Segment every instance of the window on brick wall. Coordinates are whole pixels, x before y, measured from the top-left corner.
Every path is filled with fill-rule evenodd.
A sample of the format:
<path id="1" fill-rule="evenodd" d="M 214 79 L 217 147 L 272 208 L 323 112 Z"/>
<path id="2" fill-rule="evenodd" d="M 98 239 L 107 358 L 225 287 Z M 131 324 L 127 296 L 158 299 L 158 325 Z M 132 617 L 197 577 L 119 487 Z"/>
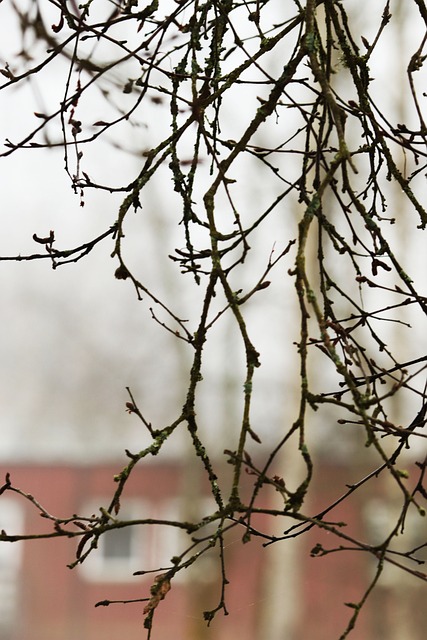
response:
<path id="1" fill-rule="evenodd" d="M 130 526 L 106 532 L 100 537 L 98 546 L 81 565 L 81 570 L 85 579 L 92 582 L 121 582 L 130 581 L 134 582 L 137 578 L 132 574 L 136 571 L 153 571 L 170 568 L 172 557 L 180 554 L 192 544 L 190 537 L 179 528 L 165 524 L 153 525 Z M 180 500 L 174 498 L 155 502 L 132 500 L 123 503 L 119 515 L 120 520 L 149 519 L 167 521 L 180 521 L 186 512 Z M 200 577 L 192 571 L 192 580 L 205 581 L 214 574 L 212 557 L 216 552 L 206 553 L 202 563 Z M 211 503 L 202 499 L 198 517 L 212 509 Z M 81 511 L 85 513 L 96 513 L 100 509 L 93 504 Z M 184 571 L 178 574 L 177 581 L 181 582 L 187 580 L 188 572 Z M 210 528 L 206 526 L 200 533 L 201 538 L 207 536 Z M 106 500 L 100 499 L 97 504 L 105 504 Z"/>
<path id="2" fill-rule="evenodd" d="M 81 569 L 83 575 L 88 581 L 105 582 L 119 582 L 135 580 L 132 574 L 144 561 L 147 557 L 147 541 L 146 528 L 136 525 L 116 529 L 106 532 L 100 537 L 97 549 L 93 551 L 83 563 Z M 127 502 L 122 508 L 119 515 L 121 520 L 131 520 L 147 518 L 147 504 L 143 501 L 136 500 Z M 96 513 L 99 508 L 93 508 L 92 504 L 84 512 Z M 100 500 L 99 505 L 106 502 Z"/>
<path id="3" fill-rule="evenodd" d="M 3 543 L 0 547 L 0 638 L 6 638 L 16 627 L 18 621 L 19 603 L 20 571 L 22 556 L 22 543 L 16 544 L 13 543 L 9 544 Z M 14 500 L 2 496 L 0 502 L 0 530 L 4 530 L 9 534 L 23 534 L 24 520 L 21 506 Z"/>

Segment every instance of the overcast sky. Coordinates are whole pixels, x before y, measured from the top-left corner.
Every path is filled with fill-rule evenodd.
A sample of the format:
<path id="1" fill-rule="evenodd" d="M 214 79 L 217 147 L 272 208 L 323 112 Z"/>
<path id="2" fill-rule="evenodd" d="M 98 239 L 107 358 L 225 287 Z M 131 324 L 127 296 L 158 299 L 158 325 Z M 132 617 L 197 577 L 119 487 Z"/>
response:
<path id="1" fill-rule="evenodd" d="M 1 319 L 0 346 L 1 458 L 66 458 L 81 459 L 122 455 L 123 448 L 138 449 L 149 441 L 140 424 L 125 412 L 126 386 L 131 386 L 152 424 L 160 428 L 176 417 L 184 399 L 186 376 L 191 360 L 191 349 L 178 342 L 151 320 L 149 300 L 138 301 L 130 284 L 113 278 L 117 264 L 110 256 L 113 242 L 106 240 L 81 262 L 52 270 L 48 262 L 0 262 Z M 27 150 L 0 159 L 0 214 L 1 218 L 0 255 L 25 255 L 41 251 L 31 236 L 45 236 L 53 228 L 58 248 L 66 249 L 95 237 L 115 221 L 122 195 L 88 191 L 82 208 L 63 168 L 63 151 Z M 155 259 L 160 245 L 165 256 L 184 244 L 168 223 L 175 202 L 173 193 L 167 197 L 161 178 L 147 190 L 142 210 L 129 221 L 129 255 L 142 281 L 153 285 L 155 292 L 172 297 L 177 313 L 195 325 L 201 302 L 187 275 L 183 280 L 175 263 Z M 284 418 L 283 393 L 295 353 L 284 359 L 280 346 L 288 342 L 295 310 L 284 292 L 293 290 L 293 282 L 285 276 L 293 261 L 289 257 L 278 268 L 283 277 L 283 289 L 266 289 L 260 310 L 249 308 L 249 317 L 263 365 L 257 378 L 268 399 L 262 407 L 255 404 L 257 427 L 265 435 Z M 39 81 L 0 92 L 0 142 L 17 140 L 39 123 L 33 113 L 53 109 L 61 95 L 65 65 L 56 64 Z M 236 419 L 238 424 L 242 395 L 230 403 L 221 393 L 228 387 L 233 392 L 242 385 L 242 371 L 234 366 L 242 353 L 235 332 L 225 325 L 206 352 L 206 373 L 211 376 L 201 395 L 208 410 L 207 424 Z M 142 159 L 119 151 L 106 143 L 84 150 L 84 164 L 92 178 L 119 185 L 129 183 L 137 173 Z M 253 285 L 274 244 L 282 250 L 296 229 L 274 220 L 258 237 L 263 250 L 248 265 L 245 283 Z M 394 81 L 400 58 L 391 33 L 389 54 L 373 58 L 373 73 L 378 75 L 380 91 L 389 91 L 389 105 L 396 104 L 400 84 Z M 168 106 L 143 113 L 147 124 L 156 125 L 125 130 L 123 143 L 135 149 L 149 147 L 167 122 Z M 3 65 L 19 51 L 19 37 L 9 3 L 0 3 L 0 55 Z M 262 196 L 268 182 L 258 176 L 248 176 L 244 184 L 248 206 Z M 107 118 L 109 106 L 95 98 L 81 109 L 85 117 Z M 230 110 L 228 127 L 241 126 L 245 100 L 240 100 L 236 111 Z M 365 34 L 369 40 L 375 31 L 367 21 Z M 269 331 L 264 330 L 264 318 L 269 317 Z M 52 140 L 59 130 L 51 129 Z M 416 38 L 409 25 L 407 33 Z M 246 103 L 256 102 L 255 94 Z M 408 350 L 416 354 L 416 345 Z"/>

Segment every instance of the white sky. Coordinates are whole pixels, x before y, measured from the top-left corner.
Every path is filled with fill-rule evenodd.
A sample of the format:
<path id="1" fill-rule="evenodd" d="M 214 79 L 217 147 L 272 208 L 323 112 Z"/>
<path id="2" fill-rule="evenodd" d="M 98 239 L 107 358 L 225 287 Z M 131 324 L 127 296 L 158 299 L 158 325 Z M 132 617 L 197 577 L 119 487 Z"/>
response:
<path id="1" fill-rule="evenodd" d="M 2 303 L 0 390 L 0 428 L 2 441 L 0 459 L 40 457 L 81 459 L 122 455 L 123 448 L 138 449 L 150 442 L 139 423 L 125 413 L 126 385 L 131 387 L 143 411 L 157 428 L 175 418 L 184 399 L 186 376 L 192 355 L 151 320 L 148 300 L 138 303 L 130 285 L 112 277 L 117 264 L 110 257 L 112 243 L 108 240 L 81 262 L 52 271 L 47 261 L 24 263 L 0 263 L 0 292 Z M 31 235 L 44 236 L 54 228 L 58 248 L 67 248 L 96 236 L 114 222 L 122 196 L 87 192 L 85 208 L 81 208 L 63 169 L 62 153 L 31 150 L 0 159 L 0 214 L 1 218 L 0 255 L 26 254 L 40 251 Z M 262 307 L 249 309 L 250 324 L 263 365 L 256 378 L 264 392 L 264 401 L 255 407 L 255 428 L 267 436 L 289 410 L 289 386 L 286 394 L 285 380 L 293 365 L 296 353 L 288 353 L 285 360 L 280 346 L 289 341 L 294 309 L 284 291 L 292 292 L 293 284 L 285 275 L 294 258 L 287 258 L 277 268 L 283 276 L 281 291 L 272 287 L 262 292 Z M 174 194 L 167 196 L 160 180 L 147 191 L 142 212 L 132 215 L 129 224 L 129 254 L 141 280 L 165 295 L 173 291 L 175 309 L 194 326 L 200 304 L 199 293 L 192 291 L 189 275 L 181 279 L 178 267 L 171 262 L 164 265 L 155 258 L 160 246 L 171 254 L 177 244 L 168 222 L 175 203 Z M 233 375 L 241 349 L 232 330 L 218 332 L 207 352 L 207 381 L 202 393 L 213 440 L 234 419 L 238 421 L 242 396 L 235 402 L 219 400 L 222 385 L 233 389 L 242 385 L 241 373 Z M 0 144 L 7 138 L 15 141 L 38 122 L 33 113 L 52 106 L 62 90 L 61 68 L 57 67 L 40 83 L 18 91 L 13 87 L 0 93 Z M 91 177 L 119 184 L 131 181 L 139 169 L 139 159 L 99 144 L 94 150 L 84 149 L 84 166 Z M 276 220 L 261 236 L 262 248 L 245 275 L 247 286 L 254 285 L 274 243 L 282 250 L 295 229 Z M 379 92 L 388 91 L 391 106 L 401 91 L 395 75 L 399 58 L 392 34 L 387 55 L 373 58 L 373 74 L 378 80 Z M 164 127 L 161 108 L 143 115 L 152 127 L 132 129 L 125 141 L 138 149 L 150 145 Z M 0 3 L 0 56 L 7 60 L 19 47 L 8 3 Z M 249 176 L 242 189 L 249 193 L 248 202 L 262 199 L 267 184 L 261 176 Z M 230 110 L 228 127 L 241 126 L 246 112 L 244 106 L 257 102 L 253 94 Z M 107 118 L 107 106 L 94 101 L 95 119 Z M 89 120 L 93 116 L 90 103 L 79 113 Z M 413 49 L 420 46 L 409 22 L 408 33 L 414 41 Z M 380 15 L 383 2 L 370 3 L 369 18 L 375 4 Z M 368 39 L 374 37 L 367 21 L 363 31 Z M 409 346 L 410 357 L 416 357 L 418 345 Z M 418 267 L 416 249 L 413 253 L 414 272 Z M 274 124 L 264 135 L 275 136 Z M 366 13 L 360 15 L 360 21 L 368 19 Z"/>

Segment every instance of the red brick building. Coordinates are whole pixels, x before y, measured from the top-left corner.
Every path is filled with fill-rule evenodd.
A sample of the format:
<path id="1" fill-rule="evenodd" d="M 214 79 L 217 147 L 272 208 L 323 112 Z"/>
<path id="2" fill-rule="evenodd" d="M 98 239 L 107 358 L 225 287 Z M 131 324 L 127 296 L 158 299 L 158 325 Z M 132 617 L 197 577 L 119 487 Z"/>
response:
<path id="1" fill-rule="evenodd" d="M 215 608 L 220 598 L 219 565 L 215 551 L 176 580 L 166 598 L 157 609 L 152 639 L 196 640 L 233 640 L 237 637 L 246 640 L 306 640 L 338 640 L 352 613 L 343 603 L 359 601 L 374 567 L 368 557 L 357 552 L 335 553 L 322 558 L 310 558 L 310 549 L 320 542 L 326 548 L 338 545 L 330 534 L 315 529 L 292 544 L 290 562 L 277 560 L 276 545 L 263 548 L 261 539 L 254 537 L 249 544 L 241 544 L 241 533 L 235 528 L 226 540 L 227 578 L 226 601 L 229 615 L 225 617 L 220 611 L 208 629 L 201 612 Z M 34 540 L 23 543 L 0 544 L 0 640 L 99 640 L 138 640 L 145 637 L 143 603 L 119 604 L 94 608 L 97 601 L 145 598 L 156 573 L 141 577 L 132 575 L 135 570 L 170 566 L 170 558 L 184 546 L 183 534 L 164 526 L 123 528 L 119 535 L 107 534 L 101 541 L 99 548 L 82 566 L 71 570 L 66 566 L 74 561 L 77 541 L 73 539 Z M 73 513 L 88 515 L 107 505 L 115 487 L 113 477 L 121 468 L 116 465 L 66 466 L 14 464 L 7 467 L 14 485 L 33 494 L 49 513 L 57 517 L 66 517 Z M 135 470 L 126 489 L 123 510 L 131 516 L 176 519 L 182 493 L 183 471 L 176 463 L 158 465 L 153 462 Z M 411 604 L 399 596 L 399 584 L 392 575 L 375 591 L 351 638 L 355 640 L 393 639 L 397 612 Z M 0 498 L 0 528 L 10 533 L 31 533 L 52 530 L 52 524 L 40 516 L 35 508 L 14 492 L 5 492 Z M 314 513 L 340 495 L 349 479 L 348 470 L 324 465 L 319 472 L 312 508 Z M 374 508 L 374 517 L 367 515 L 368 504 L 377 498 L 369 494 L 345 503 L 334 513 L 334 520 L 346 520 L 352 532 L 363 537 L 380 510 Z M 274 631 L 273 617 L 290 603 L 288 632 Z M 411 615 L 411 640 L 424 638 L 420 630 L 425 623 L 423 609 Z M 411 594 L 412 602 L 419 602 L 423 592 L 411 580 L 404 593 Z M 274 594 L 276 579 L 283 577 L 284 590 Z M 378 480 L 379 497 L 384 490 Z M 199 494 L 203 505 L 203 491 L 200 487 Z M 274 611 L 268 610 L 274 599 Z"/>

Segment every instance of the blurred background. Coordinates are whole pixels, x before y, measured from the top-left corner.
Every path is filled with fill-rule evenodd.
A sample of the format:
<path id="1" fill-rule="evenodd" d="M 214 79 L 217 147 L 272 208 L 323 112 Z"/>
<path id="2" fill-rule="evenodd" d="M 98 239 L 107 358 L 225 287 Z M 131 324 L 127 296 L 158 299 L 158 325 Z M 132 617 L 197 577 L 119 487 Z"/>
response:
<path id="1" fill-rule="evenodd" d="M 64 517 L 73 513 L 94 513 L 110 499 L 115 487 L 113 478 L 127 463 L 124 450 L 138 451 L 151 443 L 138 418 L 125 412 L 129 386 L 144 416 L 158 429 L 174 420 L 184 404 L 192 351 L 152 318 L 151 307 L 163 322 L 164 317 L 147 296 L 139 302 L 131 283 L 114 278 L 113 242 L 107 238 L 80 262 L 52 269 L 49 259 L 0 262 L 1 322 L 0 341 L 1 477 L 10 471 L 13 484 L 34 495 L 52 515 Z M 219 597 L 218 562 L 213 553 L 179 579 L 156 614 L 152 639 L 172 638 L 229 640 L 239 635 L 247 640 L 329 640 L 339 637 L 353 611 L 343 603 L 358 602 L 374 570 L 374 563 L 357 553 L 311 558 L 310 549 L 328 542 L 326 533 L 312 530 L 308 535 L 264 548 L 258 538 L 243 546 L 236 528 L 225 542 L 228 562 L 227 618 L 219 614 L 208 628 L 200 612 L 215 607 Z M 143 603 L 94 607 L 96 601 L 145 598 L 154 575 L 134 577 L 133 570 L 162 567 L 183 545 L 181 536 L 168 529 L 135 527 L 105 536 L 98 551 L 82 567 L 66 568 L 74 559 L 76 541 L 63 539 L 0 545 L 0 640 L 48 640 L 141 638 L 143 634 Z M 58 249 L 71 248 L 98 236 L 114 223 L 124 194 L 86 190 L 82 208 L 64 169 L 63 149 L 27 149 L 0 158 L 1 257 L 40 253 L 32 235 L 46 236 L 54 229 Z M 296 256 L 291 252 L 272 270 L 272 285 L 247 305 L 248 328 L 263 365 L 257 373 L 252 424 L 263 442 L 251 452 L 262 461 L 296 417 L 299 394 L 296 370 L 299 314 L 292 278 L 287 274 Z M 127 217 L 126 257 L 143 284 L 195 330 L 202 301 L 190 275 L 182 276 L 178 263 L 163 258 L 184 245 L 175 222 L 180 218 L 180 204 L 165 167 L 144 190 L 141 210 Z M 130 480 L 123 507 L 130 517 L 179 518 L 183 513 L 201 517 L 210 507 L 202 470 L 195 467 L 188 438 L 179 431 L 167 442 L 161 458 L 146 459 Z M 224 448 L 234 448 L 243 402 L 244 363 L 242 345 L 231 317 L 224 316 L 207 344 L 198 411 L 206 445 L 216 452 L 225 484 L 230 470 L 219 460 Z M 351 636 L 356 640 L 422 640 L 426 626 L 423 583 L 388 568 Z M 394 2 L 391 11 L 400 18 L 392 22 L 370 64 L 377 96 L 391 121 L 412 122 L 406 74 L 408 55 L 422 40 L 425 29 L 411 3 Z M 327 420 L 323 411 L 321 422 L 313 413 L 308 436 L 317 459 L 310 508 L 314 514 L 343 493 L 351 475 L 355 481 L 371 469 L 369 455 L 359 455 L 360 434 L 338 427 L 336 414 Z M 93 180 L 117 186 L 129 183 L 139 173 L 143 151 L 152 147 L 168 125 L 168 105 L 153 104 L 142 113 L 140 125 L 119 130 L 117 137 L 84 148 L 84 162 Z M 34 112 L 48 113 L 62 99 L 64 67 L 59 62 L 25 84 L 0 92 L 0 140 L 20 140 L 38 124 Z M 254 287 L 273 252 L 279 253 L 297 233 L 299 206 L 291 197 L 255 234 L 251 255 L 239 273 L 239 286 Z M 380 478 L 373 489 L 347 501 L 333 516 L 349 522 L 362 537 L 373 541 L 392 520 L 397 507 L 389 496 L 388 478 Z M 426 255 L 423 236 L 406 217 L 404 201 L 397 190 L 393 196 L 399 223 L 391 238 L 411 277 L 425 290 Z M 278 191 L 274 177 L 249 163 L 236 167 L 237 199 L 249 217 Z M 0 528 L 10 533 L 43 532 L 48 526 L 26 502 L 8 494 L 0 499 Z M 405 362 L 425 354 L 424 320 L 408 311 L 401 319 L 413 326 L 391 325 L 387 335 L 398 346 Z M 23 44 L 13 2 L 0 4 L 0 63 L 17 60 Z M 355 0 L 345 3 L 358 32 L 372 42 L 384 5 L 376 0 L 364 12 Z M 231 137 L 258 98 L 248 92 L 229 108 L 223 138 Z M 109 103 L 95 96 L 81 108 L 80 118 L 108 119 Z M 392 410 L 396 424 L 408 425 L 420 407 L 404 400 L 404 392 Z M 276 460 L 276 474 L 299 477 L 301 460 L 287 451 Z M 271 120 L 256 143 L 267 146 L 273 142 L 279 126 Z M 269 10 L 282 21 L 294 10 L 271 1 Z M 48 25 L 58 20 L 56 8 L 40 1 Z M 336 380 L 322 369 L 318 384 L 333 391 Z M 425 526 L 413 524 L 414 547 L 425 538 Z M 273 491 L 264 498 L 272 507 L 280 505 Z M 274 57 L 267 61 L 272 73 L 283 63 Z M 37 60 L 38 43 L 26 43 Z M 419 85 L 426 81 L 425 71 L 420 70 Z M 289 181 L 295 171 L 289 163 Z"/>

